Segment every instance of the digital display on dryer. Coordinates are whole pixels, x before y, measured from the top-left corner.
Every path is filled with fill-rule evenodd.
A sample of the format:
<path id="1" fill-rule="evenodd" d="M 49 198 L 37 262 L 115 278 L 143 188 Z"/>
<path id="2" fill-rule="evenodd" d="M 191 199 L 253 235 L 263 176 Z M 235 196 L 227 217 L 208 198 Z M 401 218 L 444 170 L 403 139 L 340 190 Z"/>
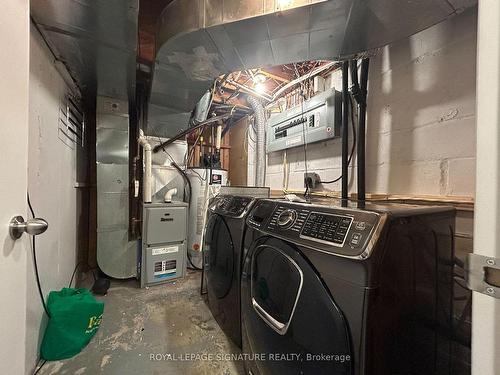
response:
<path id="1" fill-rule="evenodd" d="M 323 242 L 324 241 L 333 245 L 339 246 L 343 246 L 348 232 L 353 220 L 351 217 L 327 214 L 316 212 L 312 212 L 307 219 L 301 232 L 301 237 L 305 237 L 311 239 Z"/>

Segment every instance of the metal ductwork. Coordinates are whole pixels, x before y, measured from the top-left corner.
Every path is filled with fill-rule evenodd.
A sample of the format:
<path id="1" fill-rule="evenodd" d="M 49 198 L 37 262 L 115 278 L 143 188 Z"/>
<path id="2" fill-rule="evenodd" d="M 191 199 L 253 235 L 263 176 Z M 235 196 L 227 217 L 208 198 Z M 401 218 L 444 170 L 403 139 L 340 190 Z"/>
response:
<path id="1" fill-rule="evenodd" d="M 64 65 L 80 90 L 83 97 L 91 108 L 96 102 L 96 131 L 97 225 L 97 262 L 102 271 L 108 275 L 117 278 L 128 278 L 137 276 L 137 242 L 129 239 L 129 102 L 135 101 L 136 54 L 137 56 L 138 0 L 31 0 L 31 15 L 36 26 L 40 31 L 55 57 L 57 63 Z"/>
<path id="2" fill-rule="evenodd" d="M 266 140 L 265 136 L 266 124 L 266 117 L 264 108 L 260 100 L 252 96 L 248 96 L 247 99 L 248 103 L 254 111 L 255 122 L 256 132 L 256 173 L 255 186 L 265 186 L 265 178 L 266 156 Z"/>
<path id="3" fill-rule="evenodd" d="M 280 9 L 280 0 L 175 0 L 165 8 L 160 18 L 157 42 L 157 50 L 149 109 L 147 135 L 171 137 L 187 127 L 191 112 L 203 94 L 211 85 L 215 77 L 229 72 L 309 60 L 344 60 L 375 49 L 416 33 L 433 25 L 478 2 L 473 0 L 292 0 L 290 9 Z"/>
<path id="4" fill-rule="evenodd" d="M 41 32 L 58 61 L 64 65 L 75 80 L 83 95 L 93 100 L 98 95 L 127 100 L 135 97 L 135 70 L 137 42 L 138 0 L 30 0 L 31 15 L 37 27 Z"/>

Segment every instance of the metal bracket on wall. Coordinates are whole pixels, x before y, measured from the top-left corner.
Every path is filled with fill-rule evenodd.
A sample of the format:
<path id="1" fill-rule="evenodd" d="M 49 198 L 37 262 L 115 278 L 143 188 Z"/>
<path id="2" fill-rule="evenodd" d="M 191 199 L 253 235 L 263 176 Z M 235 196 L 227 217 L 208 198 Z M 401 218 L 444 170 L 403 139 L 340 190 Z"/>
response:
<path id="1" fill-rule="evenodd" d="M 466 263 L 466 277 L 467 287 L 471 290 L 496 298 L 500 299 L 500 258 L 489 257 L 476 254 L 469 254 Z"/>

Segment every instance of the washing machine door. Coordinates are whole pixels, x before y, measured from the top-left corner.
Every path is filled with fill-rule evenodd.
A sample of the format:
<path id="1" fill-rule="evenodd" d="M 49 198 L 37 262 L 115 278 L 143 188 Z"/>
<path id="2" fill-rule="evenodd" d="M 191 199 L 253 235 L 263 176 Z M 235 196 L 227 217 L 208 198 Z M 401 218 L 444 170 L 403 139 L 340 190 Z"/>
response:
<path id="1" fill-rule="evenodd" d="M 205 236 L 205 241 L 203 249 L 205 261 L 205 266 L 207 281 L 207 287 L 210 293 L 221 299 L 226 297 L 230 290 L 235 276 L 234 273 L 235 251 L 232 237 L 228 226 L 224 218 L 217 214 L 212 214 L 209 219 Z"/>
<path id="2" fill-rule="evenodd" d="M 318 375 L 322 374 L 337 375 L 352 374 L 353 364 L 348 327 L 343 315 L 316 272 L 295 246 L 284 241 L 274 238 L 268 238 L 251 246 L 245 260 L 241 288 L 243 351 L 246 355 L 245 365 L 248 373 L 255 375 L 286 375 L 295 374 Z"/>

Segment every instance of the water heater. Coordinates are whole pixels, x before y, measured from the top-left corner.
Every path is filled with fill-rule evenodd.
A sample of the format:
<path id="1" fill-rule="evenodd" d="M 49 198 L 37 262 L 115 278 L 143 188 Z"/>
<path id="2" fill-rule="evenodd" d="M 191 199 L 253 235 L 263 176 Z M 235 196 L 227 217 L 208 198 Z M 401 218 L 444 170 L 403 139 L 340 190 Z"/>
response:
<path id="1" fill-rule="evenodd" d="M 220 188 L 227 185 L 227 181 L 228 171 L 218 169 L 190 168 L 186 172 L 191 183 L 191 195 L 189 211 L 188 230 L 188 261 L 187 265 L 191 267 L 202 268 L 202 259 L 201 248 L 205 217 L 208 201 L 219 193 Z"/>

